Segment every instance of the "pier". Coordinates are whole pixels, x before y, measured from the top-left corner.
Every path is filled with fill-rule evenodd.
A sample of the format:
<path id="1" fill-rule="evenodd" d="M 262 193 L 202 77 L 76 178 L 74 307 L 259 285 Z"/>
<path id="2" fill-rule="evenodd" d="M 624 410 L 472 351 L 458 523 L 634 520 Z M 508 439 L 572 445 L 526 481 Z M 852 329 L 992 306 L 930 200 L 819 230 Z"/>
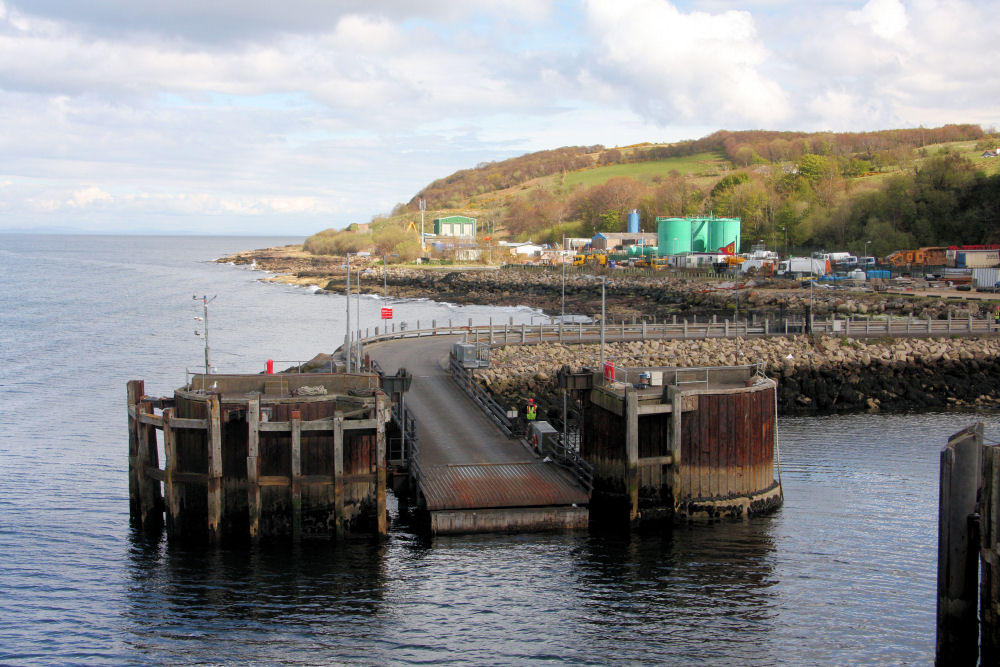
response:
<path id="1" fill-rule="evenodd" d="M 374 374 L 195 375 L 170 398 L 147 397 L 142 380 L 127 383 L 129 433 L 130 515 L 141 528 L 157 530 L 165 524 L 168 537 L 211 541 L 330 535 L 341 538 L 355 534 L 386 535 L 386 428 L 391 407 Z"/>
<path id="2" fill-rule="evenodd" d="M 590 371 L 563 376 L 564 387 L 577 403 L 581 417 L 577 437 L 567 442 L 543 419 L 533 424 L 531 438 L 514 410 L 492 404 L 475 380 L 475 364 L 468 368 L 454 355 L 455 345 L 481 351 L 506 343 L 569 339 L 568 327 L 450 327 L 417 329 L 377 333 L 365 340 L 366 372 L 289 372 L 270 375 L 194 375 L 169 398 L 146 397 L 141 380 L 128 383 L 130 499 L 133 520 L 144 528 L 166 527 L 169 538 L 222 539 L 383 536 L 387 533 L 386 490 L 392 488 L 429 534 L 585 529 L 597 520 L 625 528 L 651 522 L 743 517 L 773 509 L 782 503 L 780 476 L 774 477 L 777 455 L 775 385 L 758 366 L 705 369 L 613 369 L 610 377 Z M 627 340 L 653 334 L 645 323 L 606 330 L 608 340 Z M 739 323 L 704 322 L 704 335 L 748 335 Z M 598 333 L 596 327 L 580 325 L 572 329 L 582 341 Z M 637 389 L 633 382 L 646 370 L 656 379 Z M 340 371 L 332 361 L 324 370 Z"/>

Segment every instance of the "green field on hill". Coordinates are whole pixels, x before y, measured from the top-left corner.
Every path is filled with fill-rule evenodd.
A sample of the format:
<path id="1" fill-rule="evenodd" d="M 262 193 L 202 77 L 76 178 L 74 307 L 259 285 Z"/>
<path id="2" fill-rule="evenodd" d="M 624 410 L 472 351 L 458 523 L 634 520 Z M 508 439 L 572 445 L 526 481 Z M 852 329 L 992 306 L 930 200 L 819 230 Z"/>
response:
<path id="1" fill-rule="evenodd" d="M 674 171 L 682 175 L 703 176 L 707 178 L 718 177 L 729 170 L 729 162 L 722 154 L 712 153 L 701 153 L 696 155 L 653 161 L 610 165 L 566 173 L 564 186 L 569 187 L 588 187 L 601 184 L 615 177 L 628 177 L 645 182 L 651 183 L 656 176 L 667 176 Z M 556 176 L 549 179 L 554 180 Z"/>

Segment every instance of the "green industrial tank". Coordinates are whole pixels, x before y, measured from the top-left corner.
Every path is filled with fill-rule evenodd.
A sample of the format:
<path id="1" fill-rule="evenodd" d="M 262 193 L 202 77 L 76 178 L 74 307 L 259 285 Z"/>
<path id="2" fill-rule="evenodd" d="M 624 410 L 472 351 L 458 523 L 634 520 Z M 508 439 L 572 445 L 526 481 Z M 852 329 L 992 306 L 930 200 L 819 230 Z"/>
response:
<path id="1" fill-rule="evenodd" d="M 683 218 L 657 218 L 658 248 L 661 254 L 678 254 L 692 251 L 691 221 Z"/>
<path id="2" fill-rule="evenodd" d="M 691 226 L 692 248 L 693 252 L 709 252 L 709 219 L 703 218 L 693 218 L 688 220 Z"/>
<path id="3" fill-rule="evenodd" d="M 709 232 L 707 252 L 715 252 L 727 246 L 732 243 L 735 247 L 735 252 L 739 252 L 740 224 L 740 218 L 709 218 L 708 223 Z"/>
<path id="4" fill-rule="evenodd" d="M 741 218 L 724 218 L 722 232 L 723 247 L 731 243 L 735 244 L 735 252 L 738 253 L 741 251 L 740 245 L 741 225 Z"/>

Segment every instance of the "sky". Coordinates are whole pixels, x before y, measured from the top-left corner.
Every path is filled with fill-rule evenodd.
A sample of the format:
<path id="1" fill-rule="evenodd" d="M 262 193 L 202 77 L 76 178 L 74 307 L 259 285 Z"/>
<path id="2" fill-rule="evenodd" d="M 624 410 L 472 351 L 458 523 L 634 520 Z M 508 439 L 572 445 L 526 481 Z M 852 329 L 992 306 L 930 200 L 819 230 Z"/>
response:
<path id="1" fill-rule="evenodd" d="M 278 235 L 301 236 L 370 219 L 411 198 L 432 181 L 485 162 L 567 145 L 615 145 L 695 139 L 719 130 L 859 131 L 963 123 L 1000 127 L 1000 0 L 824 0 L 812 2 L 777 0 L 383 0 L 0 0 L 0 231 Z"/>

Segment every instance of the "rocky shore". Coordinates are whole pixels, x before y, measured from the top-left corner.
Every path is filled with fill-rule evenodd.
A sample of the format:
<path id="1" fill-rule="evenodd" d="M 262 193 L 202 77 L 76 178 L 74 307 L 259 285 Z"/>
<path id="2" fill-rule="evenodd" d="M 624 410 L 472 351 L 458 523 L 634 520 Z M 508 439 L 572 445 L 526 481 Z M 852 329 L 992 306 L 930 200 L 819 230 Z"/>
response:
<path id="1" fill-rule="evenodd" d="M 823 336 L 798 336 L 794 338 L 673 340 L 613 343 L 605 346 L 605 356 L 619 366 L 661 366 L 676 367 L 741 365 L 764 361 L 767 375 L 778 380 L 780 412 L 792 414 L 922 409 L 944 409 L 952 407 L 1000 406 L 1000 338 L 849 339 Z M 493 350 L 491 368 L 477 372 L 477 377 L 502 405 L 520 406 L 530 396 L 540 402 L 543 414 L 561 414 L 561 399 L 556 383 L 556 372 L 565 364 L 577 371 L 582 367 L 598 368 L 599 345 L 542 344 L 507 347 Z"/>
<path id="2" fill-rule="evenodd" d="M 1000 405 L 1000 338 L 950 338 L 870 340 L 801 336 L 793 338 L 752 339 L 737 341 L 721 339 L 616 343 L 606 346 L 607 356 L 621 366 L 713 366 L 765 362 L 769 375 L 779 379 L 779 406 L 784 414 L 921 409 Z M 753 279 L 737 283 L 723 277 L 680 278 L 667 274 L 572 268 L 565 272 L 566 313 L 595 316 L 601 312 L 601 277 L 605 277 L 607 317 L 612 321 L 732 317 L 738 308 L 741 318 L 803 318 L 811 301 L 815 318 L 840 317 L 990 318 L 997 305 L 997 300 L 946 298 L 925 293 L 815 288 L 811 291 L 793 280 Z M 361 290 L 381 294 L 385 280 L 392 298 L 426 298 L 454 303 L 533 307 L 554 316 L 562 309 L 563 277 L 562 267 L 453 268 L 384 267 L 377 258 L 360 258 L 351 262 L 362 271 Z M 504 404 L 520 406 L 529 395 L 542 403 L 543 411 L 562 409 L 554 378 L 559 367 L 598 367 L 598 346 L 546 344 L 495 349 L 493 367 L 480 373 L 481 382 Z M 345 284 L 344 258 L 308 255 L 298 245 L 243 252 L 217 261 L 248 265 L 270 273 L 266 280 L 321 287 L 318 293 L 343 291 Z"/>
<path id="3" fill-rule="evenodd" d="M 601 313 L 601 276 L 606 278 L 606 313 L 610 321 L 702 317 L 732 317 L 738 307 L 741 317 L 773 318 L 803 317 L 811 300 L 816 318 L 832 316 L 911 316 L 923 319 L 956 319 L 989 317 L 997 301 L 949 299 L 915 293 L 899 293 L 817 288 L 811 291 L 793 280 L 755 279 L 737 282 L 725 277 L 687 279 L 665 274 L 571 268 L 566 271 L 565 296 L 567 313 L 592 316 Z M 562 310 L 563 275 L 560 267 L 457 268 L 439 267 L 424 269 L 389 265 L 385 270 L 377 258 L 360 258 L 362 292 L 382 293 L 385 282 L 393 298 L 424 298 L 462 304 L 488 304 L 500 306 L 530 306 L 551 315 L 558 315 Z M 342 258 L 309 255 L 296 246 L 242 252 L 217 261 L 252 265 L 271 274 L 267 280 L 322 287 L 321 291 L 342 292 L 346 284 Z"/>

